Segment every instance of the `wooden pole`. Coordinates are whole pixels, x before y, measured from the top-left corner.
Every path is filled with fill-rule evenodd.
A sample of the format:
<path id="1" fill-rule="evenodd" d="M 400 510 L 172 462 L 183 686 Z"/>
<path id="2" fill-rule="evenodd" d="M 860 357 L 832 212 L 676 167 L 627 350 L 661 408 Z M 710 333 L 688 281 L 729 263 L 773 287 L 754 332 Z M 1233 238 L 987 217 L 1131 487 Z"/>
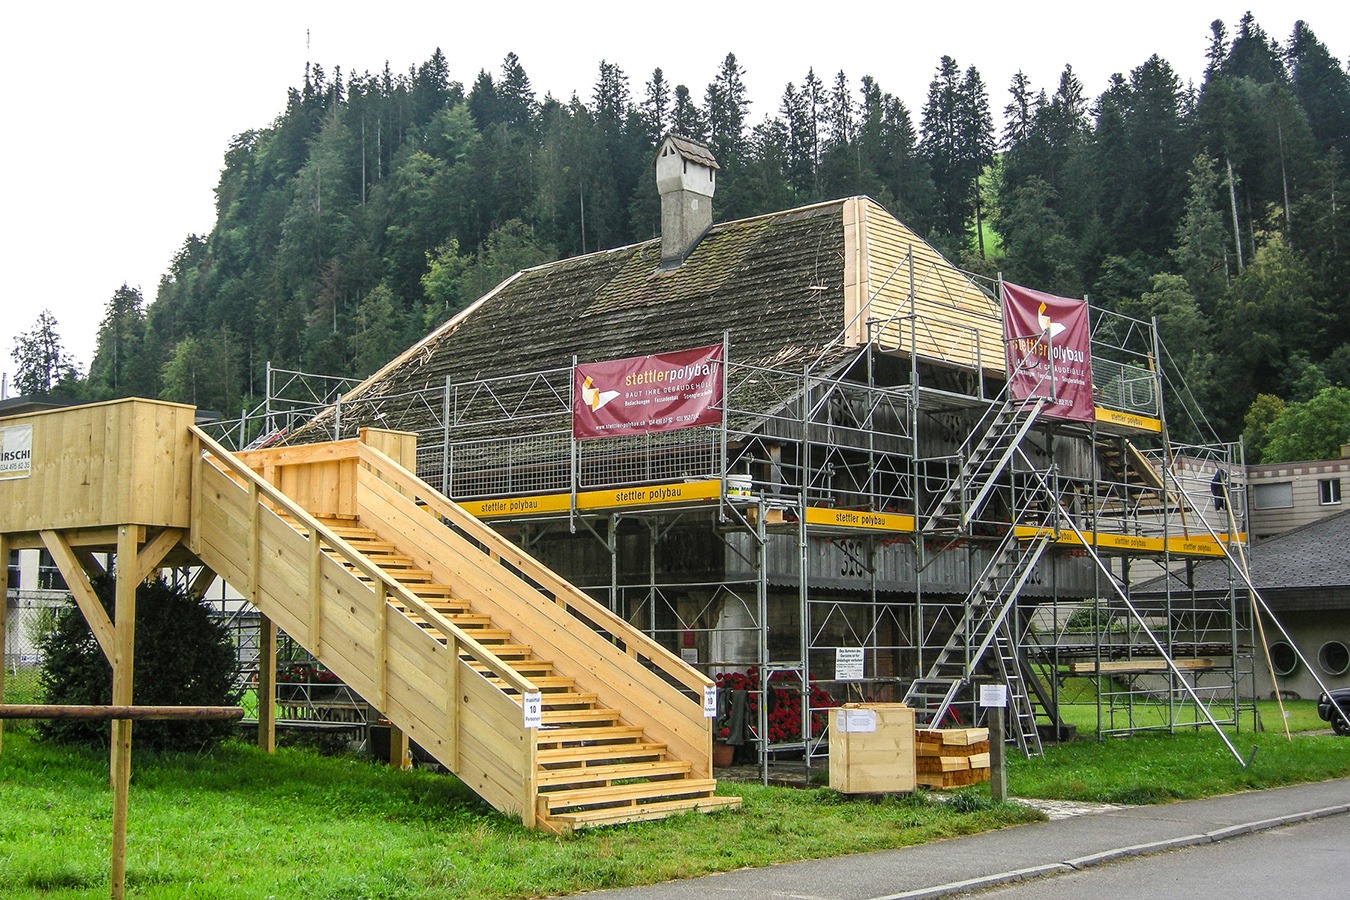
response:
<path id="1" fill-rule="evenodd" d="M 390 765 L 397 769 L 405 769 L 411 767 L 410 742 L 407 734 L 391 722 L 389 733 L 389 747 Z"/>
<path id="2" fill-rule="evenodd" d="M 991 799 L 996 802 L 1002 802 L 1007 799 L 1006 778 L 1006 751 L 1004 706 L 997 706 L 989 708 L 989 721 L 990 729 L 989 740 L 991 775 L 990 787 Z"/>
<path id="3" fill-rule="evenodd" d="M 115 587 L 115 620 L 112 705 L 116 707 L 132 706 L 133 690 L 134 631 L 136 607 L 136 584 L 133 573 L 136 569 L 137 549 L 132 529 L 124 525 L 118 529 Z M 114 792 L 110 876 L 112 900 L 123 900 L 125 888 L 126 860 L 126 829 L 131 757 L 132 719 L 113 719 L 111 772 Z"/>
<path id="4" fill-rule="evenodd" d="M 275 752 L 275 695 L 277 664 L 277 639 L 275 623 L 268 616 L 260 615 L 260 625 L 257 692 L 257 719 L 258 723 L 257 742 L 259 747 L 270 754 Z"/>
<path id="5" fill-rule="evenodd" d="M 234 720 L 243 718 L 245 712 L 241 707 L 229 706 L 108 706 L 85 705 L 19 704 L 0 705 L 0 721 L 10 719 L 30 719 L 63 720 L 70 719 L 135 720 Z"/>
<path id="6" fill-rule="evenodd" d="M 0 533 L 0 570 L 0 706 L 4 700 L 6 650 L 8 594 L 8 566 L 10 549 L 8 536 Z M 0 750 L 3 750 L 3 724 L 0 722 Z"/>

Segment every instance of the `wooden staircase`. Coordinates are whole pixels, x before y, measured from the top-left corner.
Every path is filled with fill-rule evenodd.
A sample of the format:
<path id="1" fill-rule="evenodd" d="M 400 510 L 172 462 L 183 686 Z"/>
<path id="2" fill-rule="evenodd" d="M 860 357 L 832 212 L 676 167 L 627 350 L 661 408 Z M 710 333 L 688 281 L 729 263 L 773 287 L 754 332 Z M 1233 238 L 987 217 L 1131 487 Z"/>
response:
<path id="1" fill-rule="evenodd" d="M 435 758 L 501 810 L 520 815 L 525 824 L 555 832 L 736 807 L 740 797 L 715 795 L 716 781 L 711 776 L 711 720 L 704 716 L 702 695 L 712 682 L 472 518 L 380 451 L 359 440 L 229 454 L 198 433 L 205 461 L 196 474 L 193 551 Z M 538 692 L 541 712 L 537 727 L 524 722 L 526 699 Z"/>

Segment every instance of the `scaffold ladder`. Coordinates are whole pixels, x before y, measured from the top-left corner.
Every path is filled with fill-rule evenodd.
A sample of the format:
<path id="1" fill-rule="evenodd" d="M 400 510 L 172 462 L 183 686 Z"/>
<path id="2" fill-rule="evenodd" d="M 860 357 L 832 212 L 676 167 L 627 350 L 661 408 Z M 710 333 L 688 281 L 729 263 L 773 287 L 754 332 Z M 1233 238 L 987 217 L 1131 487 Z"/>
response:
<path id="1" fill-rule="evenodd" d="M 1014 647 L 1008 618 L 1016 600 L 1053 536 L 1053 530 L 1046 527 L 1029 540 L 1021 539 L 1010 529 L 977 583 L 965 600 L 963 616 L 925 674 L 911 682 L 903 702 L 916 709 L 916 723 L 936 727 L 945 719 L 960 688 L 970 682 L 985 654 L 1001 634 Z M 1009 694 L 1020 693 L 1024 705 L 1030 710 L 1019 668 L 1014 666 L 1011 671 L 1017 675 L 1017 687 L 1010 686 Z M 1019 737 L 1019 748 L 1028 753 L 1031 744 Z M 1037 734 L 1033 714 L 1029 727 L 1031 734 Z M 1040 753 L 1040 742 L 1037 736 L 1034 742 L 1035 752 Z M 1026 723 L 1019 722 L 1013 727 L 1026 731 Z"/>
<path id="2" fill-rule="evenodd" d="M 963 459 L 958 473 L 932 507 L 922 526 L 925 533 L 944 531 L 966 531 L 971 520 L 977 515 L 1023 439 L 1048 401 L 1043 397 L 1015 398 L 1009 396 L 981 420 L 989 423 L 978 438 L 963 447 Z"/>
<path id="3" fill-rule="evenodd" d="M 1012 727 L 1012 736 L 1020 751 L 1028 758 L 1042 755 L 1043 750 L 1034 710 L 1021 663 L 1016 649 L 1017 645 L 1009 618 L 1005 616 L 1000 626 L 994 633 L 994 644 L 1001 679 L 1007 687 L 1007 700 L 1008 720 Z"/>

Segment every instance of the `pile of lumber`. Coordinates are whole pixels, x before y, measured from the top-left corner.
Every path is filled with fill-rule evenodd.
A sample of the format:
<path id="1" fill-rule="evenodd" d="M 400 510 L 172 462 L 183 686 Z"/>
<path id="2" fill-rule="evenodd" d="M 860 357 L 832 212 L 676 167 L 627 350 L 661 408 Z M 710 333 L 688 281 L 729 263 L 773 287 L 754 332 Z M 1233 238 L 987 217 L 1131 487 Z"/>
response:
<path id="1" fill-rule="evenodd" d="M 939 789 L 960 787 L 990 780 L 989 732 L 987 728 L 948 728 L 944 729 L 916 729 L 916 781 L 918 785 Z"/>

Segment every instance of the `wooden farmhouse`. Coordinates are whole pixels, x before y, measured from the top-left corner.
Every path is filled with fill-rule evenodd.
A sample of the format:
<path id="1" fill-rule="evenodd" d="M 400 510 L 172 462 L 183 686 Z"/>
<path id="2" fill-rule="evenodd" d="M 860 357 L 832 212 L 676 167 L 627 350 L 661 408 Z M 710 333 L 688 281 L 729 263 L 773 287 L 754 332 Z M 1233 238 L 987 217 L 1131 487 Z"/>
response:
<path id="1" fill-rule="evenodd" d="M 344 436 L 365 425 L 415 432 L 419 476 L 699 671 L 751 693 L 750 716 L 728 736 L 764 752 L 821 753 L 826 705 L 865 700 L 909 702 L 923 723 L 977 720 L 972 685 L 988 678 L 1008 683 L 1019 745 L 1036 753 L 1041 732 L 1058 728 L 1056 666 L 1145 657 L 1164 671 L 1164 688 L 1137 691 L 1109 676 L 1105 731 L 1173 725 L 1177 701 L 1217 704 L 1217 717 L 1232 722 L 1251 693 L 1250 640 L 1230 614 L 1196 623 L 1182 577 L 1169 619 L 1135 620 L 1127 598 L 1130 584 L 1225 552 L 1230 522 L 1209 508 L 1209 486 L 1170 469 L 1153 325 L 1091 310 L 1092 395 L 1087 420 L 1066 421 L 1009 398 L 999 286 L 965 274 L 872 199 L 855 197 L 714 225 L 715 160 L 699 144 L 670 135 L 659 148 L 655 171 L 663 206 L 661 238 L 517 272 L 285 438 L 294 442 Z M 619 436 L 576 436 L 573 408 L 601 400 L 606 385 L 582 379 L 589 366 L 716 347 L 724 390 L 711 424 Z M 1225 663 L 1198 676 L 1168 663 L 1222 643 Z M 1230 469 L 1233 447 L 1186 448 L 1187 458 Z"/>

